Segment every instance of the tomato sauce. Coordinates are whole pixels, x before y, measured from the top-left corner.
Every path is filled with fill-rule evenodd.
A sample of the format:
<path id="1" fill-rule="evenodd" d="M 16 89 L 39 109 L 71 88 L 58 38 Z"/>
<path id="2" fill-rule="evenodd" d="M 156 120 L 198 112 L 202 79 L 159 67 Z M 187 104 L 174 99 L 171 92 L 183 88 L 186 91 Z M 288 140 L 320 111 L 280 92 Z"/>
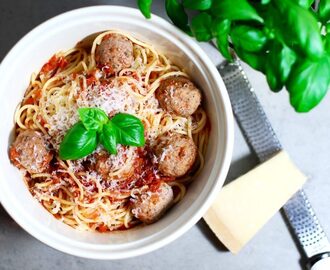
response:
<path id="1" fill-rule="evenodd" d="M 47 63 L 42 66 L 40 73 L 49 73 L 57 70 L 58 69 L 64 69 L 68 64 L 67 60 L 63 57 L 58 57 L 55 55 L 53 55 Z"/>
<path id="2" fill-rule="evenodd" d="M 129 189 L 132 184 L 138 188 L 143 186 L 148 185 L 151 191 L 156 191 L 159 187 L 162 182 L 174 181 L 176 177 L 166 177 L 162 175 L 158 170 L 157 165 L 152 162 L 153 151 L 147 147 L 143 148 L 138 148 L 137 150 L 138 156 L 135 161 L 134 166 L 135 167 L 134 174 L 123 182 L 120 186 L 121 189 Z"/>

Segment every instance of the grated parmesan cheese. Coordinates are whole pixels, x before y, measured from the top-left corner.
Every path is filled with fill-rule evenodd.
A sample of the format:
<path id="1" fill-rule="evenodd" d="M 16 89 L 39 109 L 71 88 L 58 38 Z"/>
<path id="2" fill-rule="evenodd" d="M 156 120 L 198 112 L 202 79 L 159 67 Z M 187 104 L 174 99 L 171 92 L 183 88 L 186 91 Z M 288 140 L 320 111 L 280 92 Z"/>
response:
<path id="1" fill-rule="evenodd" d="M 78 97 L 77 102 L 78 107 L 97 107 L 102 109 L 109 115 L 113 115 L 120 112 L 135 114 L 135 102 L 127 90 L 131 87 L 126 83 L 121 86 L 113 87 L 109 85 L 94 85 L 90 86 Z"/>
<path id="2" fill-rule="evenodd" d="M 128 91 L 132 91 L 131 87 L 127 82 L 119 86 L 115 84 L 113 85 L 89 85 L 86 89 L 82 90 L 79 85 L 69 76 L 63 79 L 65 86 L 59 89 L 50 95 L 48 95 L 45 104 L 46 115 L 48 116 L 47 121 L 49 134 L 51 135 L 54 148 L 57 149 L 67 131 L 77 122 L 79 121 L 78 108 L 83 107 L 95 107 L 103 109 L 110 117 L 117 113 L 121 112 L 123 113 L 136 114 L 137 108 L 139 104 L 132 97 Z M 158 103 L 155 104 L 155 100 L 151 101 L 147 100 L 145 106 L 151 109 L 158 107 Z M 96 74 L 96 76 L 101 76 L 100 74 Z"/>
<path id="3" fill-rule="evenodd" d="M 165 157 L 168 153 L 169 151 L 173 151 L 173 147 L 172 145 L 168 145 L 168 146 L 164 148 L 160 157 L 160 162 L 162 162 L 165 158 Z"/>

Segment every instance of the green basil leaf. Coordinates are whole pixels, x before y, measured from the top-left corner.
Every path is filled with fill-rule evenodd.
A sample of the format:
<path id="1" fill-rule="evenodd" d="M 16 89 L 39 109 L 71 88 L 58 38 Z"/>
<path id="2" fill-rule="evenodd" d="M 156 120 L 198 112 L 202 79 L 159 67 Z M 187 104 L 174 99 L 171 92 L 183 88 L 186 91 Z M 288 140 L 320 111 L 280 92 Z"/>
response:
<path id="1" fill-rule="evenodd" d="M 212 23 L 212 19 L 210 15 L 204 12 L 199 14 L 192 18 L 191 25 L 191 29 L 193 34 L 198 41 L 208 41 L 213 38 L 212 37 L 211 27 Z"/>
<path id="2" fill-rule="evenodd" d="M 140 119 L 132 115 L 123 113 L 118 113 L 111 119 L 111 123 L 112 125 L 116 130 L 117 143 L 124 145 L 138 146 L 142 146 L 145 144 L 144 131 L 144 127 Z"/>
<path id="3" fill-rule="evenodd" d="M 138 6 L 140 10 L 145 17 L 149 19 L 150 17 L 151 19 L 151 10 L 152 0 L 137 0 Z"/>
<path id="4" fill-rule="evenodd" d="M 260 11 L 261 16 L 264 18 L 264 22 L 265 26 L 264 28 L 266 32 L 273 32 L 277 39 L 281 40 L 282 38 L 282 31 L 286 29 L 282 26 L 284 26 L 284 23 L 282 19 L 282 16 L 278 10 L 275 6 L 274 2 L 272 1 L 264 10 Z"/>
<path id="5" fill-rule="evenodd" d="M 327 50 L 328 55 L 330 55 L 330 34 L 327 34 L 327 35 L 323 37 L 324 41 L 324 45 L 326 52 Z"/>
<path id="6" fill-rule="evenodd" d="M 312 61 L 308 59 L 305 59 L 294 65 L 286 86 L 289 92 L 290 96 L 290 101 L 295 110 L 299 112 L 308 112 L 313 108 L 320 102 L 327 92 L 329 88 L 330 84 L 330 56 L 328 55 L 316 61 Z"/>
<path id="7" fill-rule="evenodd" d="M 63 140 L 60 145 L 59 151 L 59 155 L 62 160 L 74 160 L 82 158 L 92 153 L 96 149 L 97 145 L 97 135 L 96 131 L 88 130 L 85 128 L 82 122 L 77 122 L 66 134 Z"/>
<path id="8" fill-rule="evenodd" d="M 273 0 L 269 5 L 265 6 L 265 8 L 261 13 L 260 11 L 261 16 L 265 19 L 264 24 L 263 30 L 270 44 L 275 40 L 284 44 L 286 39 L 283 37 L 285 29 L 283 19 L 282 21 L 282 16 L 275 6 Z M 267 46 L 268 48 L 268 43 Z"/>
<path id="9" fill-rule="evenodd" d="M 264 72 L 265 68 L 265 53 L 253 53 L 244 51 L 242 48 L 238 47 L 234 49 L 235 50 L 237 54 L 242 60 L 248 64 L 253 68 L 259 71 Z"/>
<path id="10" fill-rule="evenodd" d="M 262 23 L 263 19 L 259 16 L 257 12 L 254 8 L 255 7 L 251 6 L 247 0 L 235 0 L 235 2 L 232 1 L 234 0 L 217 0 L 219 1 L 214 1 L 210 10 L 213 15 L 220 18 L 224 19 L 228 19 L 232 21 L 237 20 L 255 20 Z"/>
<path id="11" fill-rule="evenodd" d="M 275 73 L 275 70 L 272 69 L 266 66 L 266 76 L 267 82 L 270 88 L 273 92 L 278 92 L 282 89 L 284 85 L 279 79 Z"/>
<path id="12" fill-rule="evenodd" d="M 219 18 L 215 18 L 212 23 L 211 29 L 212 33 L 213 36 L 217 38 L 219 36 L 224 35 L 228 35 L 228 34 L 230 31 L 231 21 L 227 19 L 223 20 Z"/>
<path id="13" fill-rule="evenodd" d="M 314 1 L 315 0 L 294 0 L 293 2 L 297 3 L 298 5 L 306 9 L 310 8 Z"/>
<path id="14" fill-rule="evenodd" d="M 305 9 L 293 2 L 287 1 L 275 0 L 276 5 L 282 16 L 282 20 L 284 23 L 281 30 L 282 33 L 287 42 L 287 46 L 291 47 L 297 45 L 305 53 L 312 59 L 318 59 L 323 56 L 324 49 L 323 46 L 319 27 L 318 22 L 314 16 L 311 11 Z"/>
<path id="15" fill-rule="evenodd" d="M 282 89 L 289 76 L 291 69 L 297 58 L 295 52 L 288 47 L 278 42 L 274 41 L 271 46 L 267 55 L 266 72 L 266 77 L 269 85 L 272 90 L 276 92 Z"/>
<path id="16" fill-rule="evenodd" d="M 323 22 L 328 22 L 330 19 L 330 0 L 321 0 L 319 4 L 318 12 L 319 16 Z"/>
<path id="17" fill-rule="evenodd" d="M 326 33 L 329 34 L 330 32 L 330 23 L 327 23 L 326 26 Z"/>
<path id="18" fill-rule="evenodd" d="M 272 1 L 270 0 L 261 0 L 261 3 L 262 5 L 266 5 L 270 3 Z"/>
<path id="19" fill-rule="evenodd" d="M 183 5 L 177 0 L 166 0 L 165 2 L 165 6 L 167 14 L 174 24 L 178 27 L 185 32 L 190 35 L 191 33 L 190 27 L 188 25 L 188 16 L 185 11 Z"/>
<path id="20" fill-rule="evenodd" d="M 240 25 L 233 27 L 231 30 L 231 38 L 232 42 L 234 45 L 234 47 L 239 47 L 248 52 L 256 52 L 260 51 L 264 47 L 267 42 L 267 38 L 265 34 L 262 30 L 250 26 L 244 25 Z"/>
<path id="21" fill-rule="evenodd" d="M 210 8 L 212 4 L 212 0 L 183 0 L 182 3 L 184 7 L 195 10 L 206 10 Z"/>
<path id="22" fill-rule="evenodd" d="M 212 28 L 212 35 L 216 38 L 217 46 L 219 50 L 224 57 L 229 60 L 232 60 L 232 56 L 229 49 L 229 45 L 228 36 L 230 31 L 231 21 L 227 20 L 228 19 L 223 20 L 219 18 L 217 18 L 213 20 L 211 30 Z"/>
<path id="23" fill-rule="evenodd" d="M 97 131 L 101 131 L 103 127 L 103 125 L 107 123 L 109 119 L 105 112 L 102 110 L 98 108 L 79 108 L 78 111 L 80 118 L 80 119 L 87 130 Z"/>
<path id="24" fill-rule="evenodd" d="M 117 146 L 116 148 L 117 142 L 117 133 L 116 129 L 111 122 L 110 122 L 103 126 L 103 129 L 101 134 L 100 132 L 99 139 L 100 137 L 100 142 L 104 147 L 106 150 L 112 154 L 117 154 Z"/>

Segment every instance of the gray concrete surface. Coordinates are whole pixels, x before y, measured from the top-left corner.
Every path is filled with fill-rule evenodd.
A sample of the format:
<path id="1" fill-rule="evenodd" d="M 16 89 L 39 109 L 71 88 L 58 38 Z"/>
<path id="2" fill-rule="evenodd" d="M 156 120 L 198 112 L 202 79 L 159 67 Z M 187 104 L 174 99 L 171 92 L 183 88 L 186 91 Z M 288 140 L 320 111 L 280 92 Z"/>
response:
<path id="1" fill-rule="evenodd" d="M 258 234 L 238 255 L 234 256 L 225 250 L 202 220 L 182 237 L 165 247 L 147 255 L 122 261 L 96 261 L 79 258 L 64 254 L 46 246 L 23 231 L 5 212 L 0 205 L 0 270 L 33 269 L 71 269 L 75 270 L 92 269 L 132 270 L 139 269 L 192 269 L 261 270 L 265 269 L 280 270 L 301 270 L 299 253 L 280 214 L 276 214 L 270 221 Z M 326 231 L 330 236 L 330 180 L 329 176 L 330 168 L 330 115 L 329 110 L 330 100 L 328 95 L 319 107 L 308 114 L 298 114 L 294 112 L 288 103 L 288 97 L 285 90 L 278 94 L 274 94 L 270 92 L 262 75 L 245 66 L 246 71 L 275 129 L 284 146 L 298 165 L 311 178 L 305 187 L 307 193 Z M 53 16 L 69 10 L 85 6 L 104 4 L 111 4 L 135 6 L 135 1 L 77 0 L 14 0 L 10 1 L 0 0 L 0 59 L 2 59 L 11 47 L 26 33 L 40 23 Z M 236 177 L 252 168 L 256 163 L 256 158 L 251 154 L 236 125 L 235 146 L 232 165 L 228 178 Z M 201 44 L 216 63 L 222 60 L 216 52 L 206 44 Z M 163 1 L 155 1 L 153 12 L 164 17 Z"/>

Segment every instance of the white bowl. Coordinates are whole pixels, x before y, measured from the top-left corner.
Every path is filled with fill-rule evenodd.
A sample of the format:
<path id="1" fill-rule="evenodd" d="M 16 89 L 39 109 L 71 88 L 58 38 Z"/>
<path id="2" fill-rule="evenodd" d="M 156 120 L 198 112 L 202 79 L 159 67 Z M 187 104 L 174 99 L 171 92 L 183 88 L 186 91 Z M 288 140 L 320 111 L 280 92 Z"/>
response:
<path id="1" fill-rule="evenodd" d="M 0 199 L 3 206 L 16 222 L 33 236 L 50 246 L 67 253 L 83 257 L 99 259 L 117 259 L 135 256 L 149 252 L 165 245 L 177 238 L 194 225 L 204 214 L 223 185 L 230 164 L 233 144 L 233 121 L 230 103 L 225 86 L 215 67 L 207 56 L 195 41 L 161 18 L 153 15 L 151 20 L 147 20 L 135 9 L 116 6 L 98 6 L 79 9 L 58 16 L 40 25 L 22 38 L 8 54 L 0 66 L 0 154 Z M 125 231 L 105 234 L 77 231 L 57 220 L 42 207 L 31 195 L 26 187 L 18 170 L 10 162 L 8 156 L 8 148 L 12 140 L 13 116 L 16 107 L 22 98 L 29 81 L 31 73 L 40 69 L 43 64 L 57 51 L 71 48 L 80 40 L 89 34 L 107 29 L 120 29 L 128 32 L 141 40 L 149 42 L 172 59 L 177 65 L 184 67 L 196 83 L 202 88 L 204 95 L 204 103 L 211 121 L 211 132 L 205 167 L 189 188 L 187 194 L 183 200 L 166 214 L 162 219 L 154 224 Z"/>

